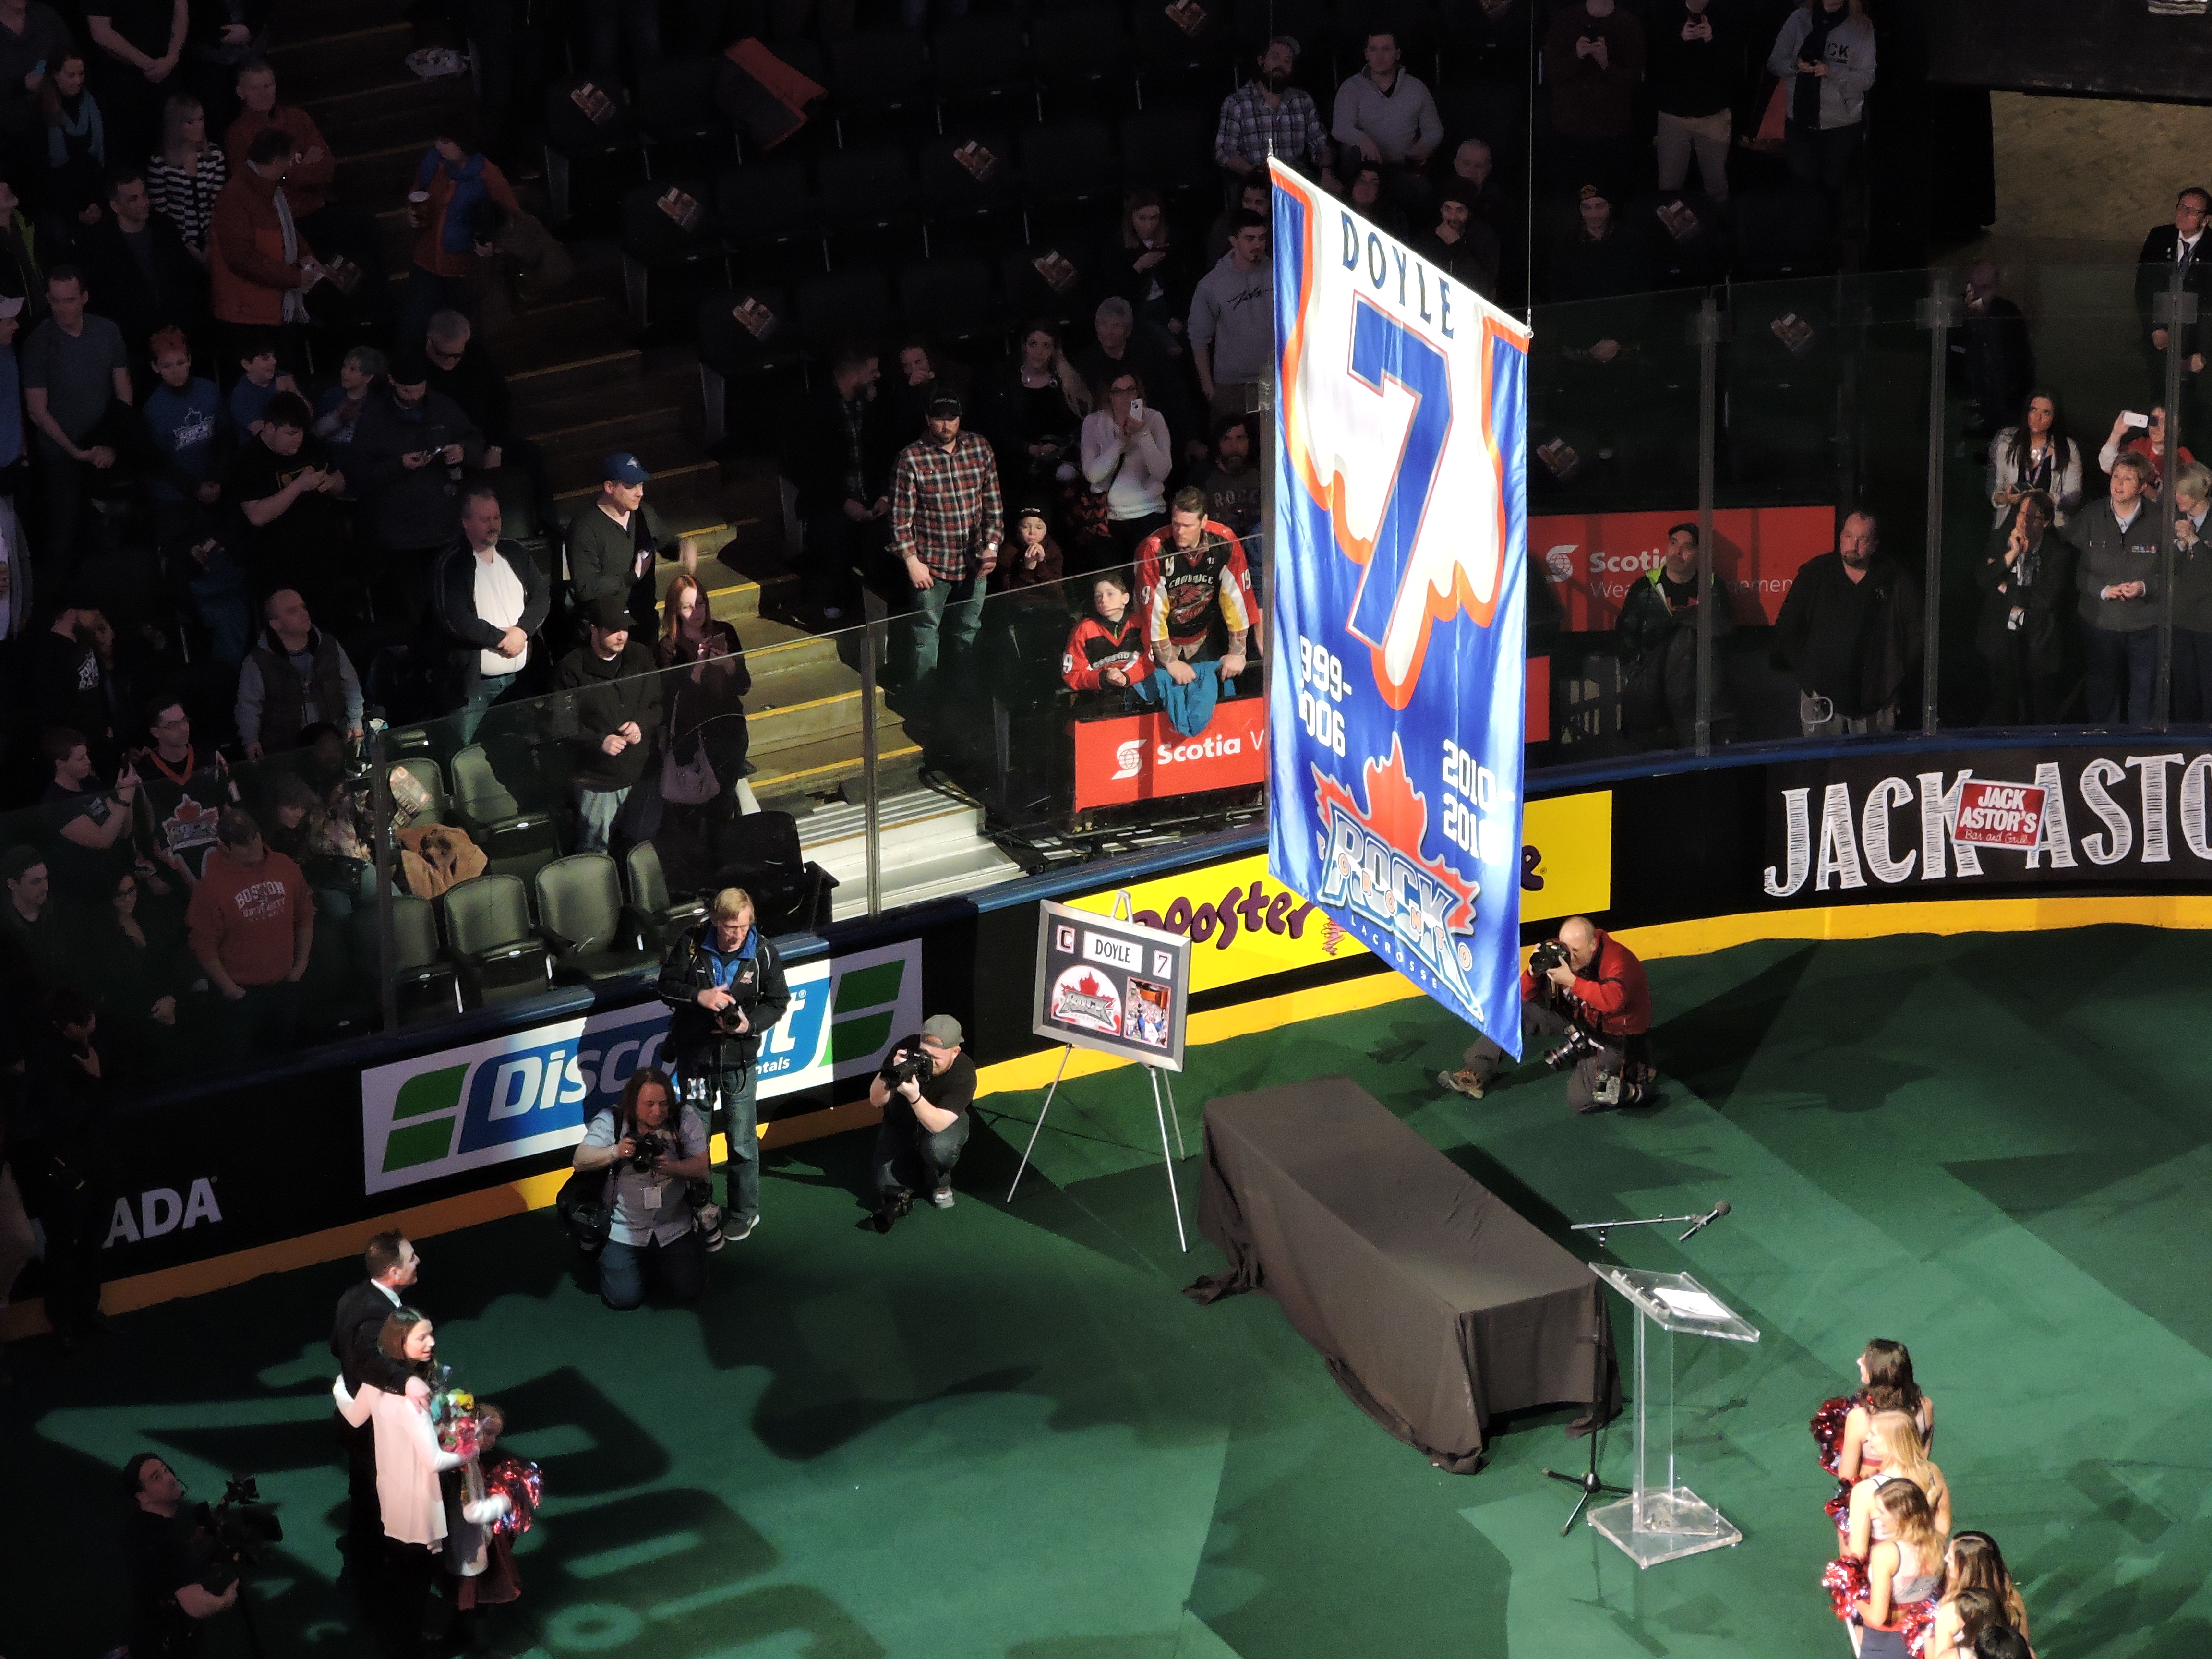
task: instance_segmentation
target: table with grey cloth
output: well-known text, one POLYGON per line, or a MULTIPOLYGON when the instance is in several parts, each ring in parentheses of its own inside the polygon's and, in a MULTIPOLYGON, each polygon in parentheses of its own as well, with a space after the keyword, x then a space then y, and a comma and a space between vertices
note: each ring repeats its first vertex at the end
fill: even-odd
POLYGON ((1213 1100, 1206 1105, 1199 1228, 1229 1258, 1229 1271, 1192 1285, 1185 1293, 1201 1303, 1249 1289, 1272 1295, 1354 1402, 1383 1427, 1454 1474, 1480 1468, 1493 1416, 1535 1406, 1581 1402, 1590 1409, 1568 1432, 1587 1432, 1620 1408, 1620 1382, 1601 1285, 1582 1261, 1508 1206, 1347 1078, 1330 1077, 1213 1100))

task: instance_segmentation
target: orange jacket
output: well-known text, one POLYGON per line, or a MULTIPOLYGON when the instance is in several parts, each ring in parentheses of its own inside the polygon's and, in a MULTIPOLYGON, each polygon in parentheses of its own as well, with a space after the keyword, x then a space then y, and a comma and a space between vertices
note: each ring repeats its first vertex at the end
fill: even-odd
MULTIPOLYGON (((233 324, 276 326, 283 321, 283 293, 299 287, 303 277, 298 264, 284 262, 282 225, 273 200, 277 185, 246 167, 233 175, 219 193, 211 218, 209 248, 212 312, 218 320, 233 324)), ((304 235, 298 236, 297 251, 301 260, 313 255, 304 235)), ((297 203, 293 202, 296 228, 297 203)))
MULTIPOLYGON (((429 198, 428 222, 419 234, 412 256, 414 264, 439 276, 457 278, 471 275, 471 254, 449 252, 443 248, 443 234, 447 210, 456 190, 456 181, 441 162, 434 167, 428 180, 416 186, 428 191, 429 198)), ((486 159, 480 179, 486 195, 512 217, 523 210, 511 186, 496 165, 486 159)))
POLYGON ((335 178, 336 160, 317 125, 303 110, 278 105, 266 116, 243 110, 230 125, 222 141, 231 177, 235 178, 247 169, 247 150, 253 138, 270 125, 280 127, 292 137, 295 156, 303 157, 313 151, 320 152, 313 161, 295 160, 286 179, 289 199, 296 216, 310 215, 325 204, 328 191, 335 178))

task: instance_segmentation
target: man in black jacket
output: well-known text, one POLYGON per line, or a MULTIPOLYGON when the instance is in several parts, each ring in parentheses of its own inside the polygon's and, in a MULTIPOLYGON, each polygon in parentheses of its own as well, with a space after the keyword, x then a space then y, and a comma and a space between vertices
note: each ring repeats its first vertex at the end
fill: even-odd
POLYGON ((616 817, 633 787, 642 778, 663 714, 660 678, 653 652, 630 639, 631 620, 621 599, 604 594, 587 609, 587 641, 562 660, 556 674, 556 689, 573 698, 576 728, 572 778, 578 814, 576 851, 606 851, 616 817))
MULTIPOLYGON (((2179 191, 2171 222, 2154 228, 2147 235, 2139 254, 2135 293, 2147 365, 2154 386, 2162 386, 2168 329, 2156 321, 2155 297, 2169 291, 2175 268, 2179 268, 2185 291, 2202 297, 2212 292, 2212 246, 2203 240, 2209 216, 2212 216, 2212 191, 2194 185, 2179 191)), ((2185 325, 2182 337, 2184 385, 2188 386, 2204 367, 2199 333, 2203 317, 2195 324, 2185 325)))
POLYGON ((1806 737, 1852 735, 1894 731, 1899 691, 1919 662, 1923 646, 1921 588, 1909 572, 1879 550, 1879 524, 1871 513, 1854 512, 1844 522, 1836 552, 1817 556, 1800 568, 1778 619, 1773 647, 1778 665, 1795 672, 1800 689, 1800 724, 1806 737))
MULTIPOLYGON (((330 1346, 349 1393, 366 1382, 392 1393, 410 1393, 427 1402, 427 1385, 380 1351, 377 1338, 387 1316, 404 1304, 401 1292, 416 1283, 420 1260, 410 1241, 394 1230, 372 1236, 364 1250, 365 1279, 349 1287, 337 1302, 330 1346)), ((374 1425, 366 1423, 356 1429, 334 1412, 333 1418, 348 1456, 349 1514, 345 1547, 357 1595, 367 1607, 375 1604, 376 1567, 383 1550, 380 1506, 377 1492, 374 1425)))
POLYGON ((757 1224, 759 1173, 755 1062, 764 1035, 784 1017, 790 998, 782 964, 773 943, 757 927, 754 902, 744 890, 732 886, 717 893, 706 919, 678 938, 665 957, 656 989, 672 1011, 665 1052, 673 1057, 684 1102, 708 1120, 720 1104, 728 1155, 725 1213, 719 1238, 709 1235, 708 1249, 746 1237, 757 1224))
MULTIPOLYGON (((1687 747, 1695 742, 1697 635, 1700 601, 1698 573, 1699 560, 1698 526, 1687 521, 1670 527, 1662 563, 1630 585, 1615 629, 1630 661, 1624 694, 1624 724, 1632 732, 1656 736, 1687 747)), ((1716 653, 1712 715, 1716 740, 1723 740, 1721 727, 1734 720, 1716 653)), ((1732 631, 1734 622, 1710 580, 1703 593, 1712 617, 1711 635, 1717 642, 1732 631)))
POLYGON ((462 741, 470 744, 491 704, 510 687, 526 661, 530 641, 545 623, 550 604, 550 586, 532 556, 518 544, 503 538, 501 514, 496 495, 488 484, 471 485, 463 501, 460 541, 447 551, 436 567, 431 589, 435 618, 449 647, 453 695, 462 711, 462 741))
POLYGON ((462 470, 483 464, 484 437, 455 403, 428 386, 428 364, 419 346, 404 343, 394 355, 387 382, 366 398, 349 452, 347 477, 358 491, 383 557, 385 584, 396 591, 410 617, 419 621, 428 609, 432 568, 459 528, 462 470))
POLYGON ((802 406, 786 465, 798 489, 797 510, 806 527, 806 556, 801 574, 807 599, 832 627, 840 623, 859 593, 852 573, 879 557, 884 544, 890 502, 890 466, 896 453, 884 406, 878 397, 881 361, 873 352, 848 342, 834 356, 830 385, 811 392, 802 406))
POLYGON ((78 257, 99 311, 122 329, 140 403, 155 385, 149 341, 162 327, 178 326, 196 338, 205 334, 209 322, 207 277, 187 250, 173 220, 154 213, 143 168, 129 165, 110 177, 108 216, 78 232, 78 257))

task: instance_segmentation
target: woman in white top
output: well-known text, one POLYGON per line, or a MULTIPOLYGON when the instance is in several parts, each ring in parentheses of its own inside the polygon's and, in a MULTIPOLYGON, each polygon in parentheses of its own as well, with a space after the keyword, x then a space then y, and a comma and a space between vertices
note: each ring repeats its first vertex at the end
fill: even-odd
POLYGON ((1996 524, 2002 526, 2010 508, 2030 490, 2041 489, 2051 496, 2057 510, 2053 524, 2062 528, 2083 499, 2082 457, 2078 445, 2069 434, 2052 393, 2039 390, 2030 392, 2019 422, 1999 432, 1989 452, 1989 486, 1996 524))
POLYGON ((1133 369, 1123 368, 1100 383, 1098 408, 1085 418, 1081 432, 1081 465, 1089 489, 1106 495, 1108 527, 1119 561, 1131 560, 1139 544, 1166 524, 1166 483, 1173 465, 1171 443, 1164 417, 1146 403, 1144 381, 1133 369))

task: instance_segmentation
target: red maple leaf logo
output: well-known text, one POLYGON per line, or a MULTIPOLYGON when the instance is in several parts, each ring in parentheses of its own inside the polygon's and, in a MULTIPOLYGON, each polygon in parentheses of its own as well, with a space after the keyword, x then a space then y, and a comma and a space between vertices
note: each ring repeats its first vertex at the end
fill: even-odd
POLYGON ((1422 854, 1428 817, 1425 797, 1412 786, 1399 736, 1394 732, 1390 756, 1382 763, 1370 759, 1363 764, 1363 781, 1368 804, 1364 809, 1336 780, 1314 767, 1317 805, 1325 821, 1334 805, 1413 866, 1432 878, 1457 900, 1445 915, 1445 927, 1454 933, 1471 930, 1474 923, 1474 905, 1480 890, 1443 863, 1422 854))
POLYGON ((1077 982, 1076 989, 1086 996, 1097 994, 1100 988, 1099 983, 1092 975, 1087 974, 1077 982))
POLYGON ((179 804, 173 815, 177 821, 188 823, 195 821, 203 815, 203 808, 197 800, 186 796, 179 804))

